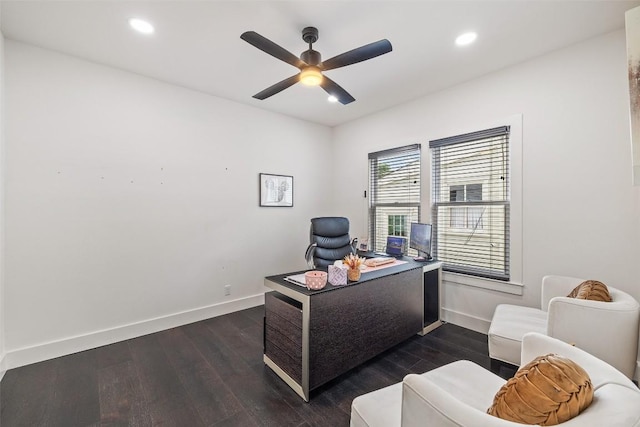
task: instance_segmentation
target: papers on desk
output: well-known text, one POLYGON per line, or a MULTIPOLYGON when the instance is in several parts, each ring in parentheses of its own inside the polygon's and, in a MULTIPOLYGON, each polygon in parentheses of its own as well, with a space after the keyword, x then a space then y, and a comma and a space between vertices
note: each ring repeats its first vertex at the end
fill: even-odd
POLYGON ((300 274, 284 277, 284 280, 291 283, 295 284, 299 286, 306 287, 305 274, 306 273, 302 273, 300 274))
POLYGON ((371 258, 364 261, 364 264, 369 267, 377 267, 381 265, 393 263, 397 260, 396 259, 391 257, 377 257, 375 258, 371 258))

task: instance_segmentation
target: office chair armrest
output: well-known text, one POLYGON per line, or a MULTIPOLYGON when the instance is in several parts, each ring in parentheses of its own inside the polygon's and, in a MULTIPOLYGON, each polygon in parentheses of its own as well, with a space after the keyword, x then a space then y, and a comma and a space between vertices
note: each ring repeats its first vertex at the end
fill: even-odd
POLYGON ((311 269, 315 269, 314 256, 315 250, 317 246, 317 243, 313 243, 308 246, 305 253, 305 259, 309 268, 311 269))

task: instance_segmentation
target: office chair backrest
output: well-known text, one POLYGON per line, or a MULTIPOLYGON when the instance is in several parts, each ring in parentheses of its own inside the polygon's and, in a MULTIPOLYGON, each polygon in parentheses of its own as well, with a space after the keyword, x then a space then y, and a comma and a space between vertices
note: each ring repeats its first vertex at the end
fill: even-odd
POLYGON ((314 249, 312 253, 313 263, 316 268, 324 268, 354 251, 349 234, 349 220, 344 217, 319 217, 311 219, 310 236, 310 247, 307 251, 309 254, 309 249, 314 249))

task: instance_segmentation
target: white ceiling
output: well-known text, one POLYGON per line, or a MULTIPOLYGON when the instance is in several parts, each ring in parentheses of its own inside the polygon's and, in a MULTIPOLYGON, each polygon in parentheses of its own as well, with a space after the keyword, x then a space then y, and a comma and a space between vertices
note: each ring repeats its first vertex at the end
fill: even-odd
POLYGON ((565 46, 624 27, 624 11, 640 5, 640 1, 513 1, 244 1, 1 1, 1 27, 5 37, 66 53, 220 97, 325 125, 335 126, 474 78, 565 46), (296 73, 297 69, 266 54, 240 39, 241 32, 254 30, 297 55, 308 48, 301 38, 301 29, 312 25, 319 29, 319 40, 314 46, 326 59, 368 43, 386 38, 393 44, 393 52, 364 62, 325 73, 355 97, 357 101, 345 106, 327 102, 327 95, 321 88, 296 85, 264 101, 253 99, 252 95, 296 73), (133 32, 127 22, 130 17, 144 18, 154 24, 156 31, 150 37, 133 32), (479 34, 476 44, 463 48, 454 46, 455 36, 472 29, 479 34))

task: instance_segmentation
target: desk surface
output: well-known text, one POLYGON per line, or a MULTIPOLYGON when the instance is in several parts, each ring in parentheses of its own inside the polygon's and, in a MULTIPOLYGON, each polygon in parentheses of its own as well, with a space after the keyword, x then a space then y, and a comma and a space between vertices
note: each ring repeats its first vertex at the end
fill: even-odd
MULTIPOLYGON (((329 283, 321 290, 309 290, 303 286, 294 284, 284 280, 285 277, 303 273, 310 270, 304 270, 277 275, 269 276, 265 277, 265 279, 299 292, 305 295, 313 295, 325 292, 329 292, 363 283, 375 279, 396 274, 415 269, 420 269, 427 265, 439 263, 436 259, 426 262, 418 262, 409 257, 398 258, 407 263, 369 271, 362 271, 360 280, 356 281, 350 281, 345 285, 334 286, 329 283)), ((327 269, 316 269, 325 271, 327 269)))

